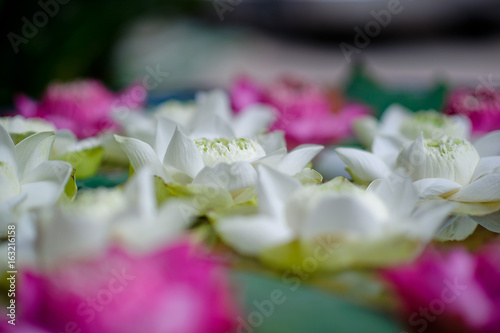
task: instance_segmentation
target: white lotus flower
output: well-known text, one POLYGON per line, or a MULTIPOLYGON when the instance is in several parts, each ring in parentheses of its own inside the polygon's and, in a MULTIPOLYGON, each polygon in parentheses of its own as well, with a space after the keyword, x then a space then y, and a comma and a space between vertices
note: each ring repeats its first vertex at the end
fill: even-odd
POLYGON ((238 137, 254 138, 259 134, 267 131, 276 117, 274 109, 265 105, 253 105, 243 110, 237 114, 233 114, 227 93, 221 90, 215 90, 208 92, 201 92, 196 95, 196 103, 188 102, 168 101, 161 104, 150 113, 138 113, 130 112, 117 115, 116 120, 123 126, 126 136, 139 139, 153 146, 158 119, 167 119, 179 126, 182 131, 192 138, 197 139, 203 138, 238 137))
MULTIPOLYGON (((500 132, 489 134, 476 143, 478 150, 468 140, 444 137, 440 139, 424 139, 422 134, 414 141, 406 145, 395 159, 393 155, 382 160, 380 151, 384 151, 384 145, 380 144, 374 154, 354 149, 344 148, 337 149, 338 153, 347 165, 354 179, 361 183, 368 183, 375 179, 391 177, 392 171, 404 172, 410 176, 419 192, 421 199, 427 199, 438 198, 457 203, 457 207, 453 212, 457 214, 445 228, 439 238, 463 239, 473 232, 478 223, 491 231, 500 232, 500 219, 497 213, 500 209, 500 156, 487 156, 498 151, 500 132)), ((392 151, 391 147, 386 151, 392 151)))
POLYGON ((433 110, 421 111, 414 113, 398 104, 393 104, 384 112, 379 122, 372 116, 368 116, 361 118, 354 123, 354 130, 356 135, 364 146, 368 148, 372 147, 374 140, 377 136, 382 136, 389 137, 394 141, 400 142, 400 148, 406 143, 415 140, 422 131, 425 139, 438 139, 444 136, 469 139, 471 130, 471 125, 470 121, 467 117, 460 115, 454 115, 450 116, 439 113, 433 110))
POLYGON ((39 118, 31 118, 27 119, 20 115, 18 115, 11 117, 0 117, 0 125, 10 134, 19 134, 43 132, 52 132, 56 130, 55 126, 51 123, 39 118))
MULTIPOLYGON (((14 209, 21 211, 52 205, 59 199, 72 172, 71 164, 61 161, 47 161, 55 137, 53 132, 40 132, 30 136, 15 145, 8 132, 0 124, 0 211, 10 211, 14 209)), ((3 217, 2 222, 6 223, 3 217)))
POLYGON ((231 215, 219 218, 215 225, 216 229, 224 240, 242 254, 256 256, 282 268, 294 261, 313 256, 316 260, 315 249, 322 241, 329 238, 335 240, 335 245, 327 249, 328 258, 322 260, 323 267, 333 269, 354 265, 372 265, 387 264, 407 259, 415 254, 422 244, 427 243, 452 209, 452 205, 435 202, 429 202, 417 208, 418 194, 408 179, 401 179, 398 184, 392 184, 385 180, 377 181, 366 192, 340 177, 321 185, 310 185, 302 186, 293 178, 266 167, 259 167, 258 195, 259 200, 258 213, 249 215, 231 215))
POLYGON ((31 245, 33 254, 28 264, 39 263, 44 267, 50 267, 67 260, 98 255, 108 247, 117 243, 137 252, 149 251, 161 246, 181 236, 192 221, 190 203, 179 200, 170 200, 161 206, 157 206, 152 175, 148 169, 140 169, 126 185, 125 189, 117 188, 110 189, 104 188, 83 191, 73 203, 65 205, 59 205, 54 209, 41 211, 36 217, 34 222, 37 226, 38 232, 31 245))
POLYGON ((320 152, 323 147, 318 145, 302 145, 287 153, 282 134, 277 132, 266 135, 260 136, 258 140, 219 136, 221 132, 214 128, 205 130, 206 137, 197 139, 190 138, 183 133, 177 124, 166 119, 159 119, 154 149, 146 143, 138 139, 114 136, 128 156, 132 167, 136 170, 148 165, 155 175, 159 176, 166 182, 174 182, 222 188, 234 194, 240 191, 254 186, 256 181, 256 173, 254 166, 262 163, 292 176, 302 172, 309 162, 320 152))

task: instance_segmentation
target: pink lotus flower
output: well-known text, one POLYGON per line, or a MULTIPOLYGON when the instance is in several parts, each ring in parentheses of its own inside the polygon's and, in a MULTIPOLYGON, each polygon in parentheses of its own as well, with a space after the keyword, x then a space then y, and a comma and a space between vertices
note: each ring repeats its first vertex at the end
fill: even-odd
POLYGON ((45 119, 51 122, 59 129, 69 129, 80 139, 97 135, 106 130, 115 130, 119 127, 112 119, 111 114, 114 108, 123 106, 129 109, 137 109, 144 103, 146 95, 143 90, 140 86, 132 86, 120 94, 115 94, 110 91, 101 83, 95 80, 79 80, 67 83, 56 83, 49 86, 39 102, 35 101, 24 95, 20 95, 15 98, 14 103, 20 114, 27 118, 36 117, 45 119), (134 90, 142 89, 141 94, 134 90))
POLYGON ((476 90, 465 88, 452 92, 449 97, 445 109, 445 113, 450 114, 461 114, 469 117, 472 123, 474 134, 482 135, 492 131, 500 129, 500 89, 495 90, 491 89, 482 89, 476 90))
POLYGON ((263 103, 272 105, 277 109, 278 115, 276 122, 272 126, 271 130, 284 130, 289 148, 305 143, 326 144, 338 142, 351 135, 351 125, 354 120, 370 112, 369 108, 363 105, 351 103, 343 104, 337 96, 331 96, 315 84, 290 78, 283 78, 264 88, 260 87, 249 78, 243 77, 236 80, 231 89, 231 99, 234 110, 238 112, 246 107, 256 103, 263 103))
POLYGON ((182 243, 145 256, 135 256, 118 249, 112 249, 105 256, 94 260, 67 264, 47 273, 25 271, 20 277, 18 286, 20 310, 18 324, 43 330, 50 332, 113 333, 135 333, 139 332, 158 333, 216 333, 230 332, 234 327, 236 316, 235 308, 230 298, 229 290, 224 271, 199 248, 182 243))
POLYGON ((391 283, 402 301, 403 311, 410 327, 419 332, 466 332, 489 333, 500 332, 500 273, 500 243, 483 248, 478 254, 474 255, 461 248, 456 248, 447 253, 441 253, 435 250, 430 250, 414 263, 405 267, 398 267, 384 273, 385 278, 391 283))

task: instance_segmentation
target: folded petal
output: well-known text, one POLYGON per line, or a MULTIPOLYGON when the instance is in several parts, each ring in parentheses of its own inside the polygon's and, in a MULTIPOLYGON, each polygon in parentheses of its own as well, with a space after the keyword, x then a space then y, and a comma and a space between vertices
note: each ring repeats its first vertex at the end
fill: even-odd
POLYGON ((29 173, 41 163, 48 160, 51 149, 55 139, 55 136, 53 132, 39 132, 23 140, 15 146, 15 152, 19 175, 21 179, 29 173))
POLYGON ((376 179, 380 179, 386 177, 390 172, 389 167, 379 158, 373 154, 362 150, 350 148, 337 148, 336 151, 341 159, 346 163, 347 169, 356 183, 367 184, 376 179))
POLYGON ((497 212, 490 214, 482 216, 470 216, 471 219, 485 228, 493 232, 500 233, 500 211, 497 211, 497 212))
POLYGON ((285 212, 284 211, 285 202, 292 192, 301 186, 300 182, 292 177, 265 166, 258 166, 258 184, 259 210, 260 212, 274 216, 283 217, 285 212))
POLYGON ((224 120, 220 116, 217 115, 209 117, 203 117, 203 121, 198 122, 192 129, 190 135, 191 138, 196 139, 205 138, 209 139, 228 138, 232 138, 236 136, 228 121, 224 120))
POLYGON ((428 199, 434 197, 452 193, 461 190, 462 186, 450 180, 442 178, 426 178, 414 182, 414 185, 418 192, 421 199, 428 199))
POLYGON ((236 137, 254 137, 260 132, 267 130, 276 117, 274 109, 268 106, 264 105, 255 104, 248 107, 241 111, 236 117, 233 122, 234 130, 236 137))
POLYGON ((284 136, 284 132, 280 131, 273 131, 273 132, 260 135, 257 138, 258 143, 262 146, 267 155, 272 154, 278 151, 286 150, 286 144, 284 136))
MULTIPOLYGON (((472 182, 486 175, 491 174, 500 174, 500 156, 492 156, 488 157, 485 157, 481 158, 473 174, 471 182, 472 182)), ((500 146, 500 141, 499 144, 500 146)))
POLYGON ((128 207, 137 211, 140 218, 145 220, 153 217, 156 213, 156 200, 153 175, 149 167, 146 166, 136 171, 132 178, 127 182, 125 190, 125 195, 129 204, 136 207, 128 207))
POLYGON ((15 169, 15 165, 11 165, 11 164, 0 161, 0 203, 20 193, 20 186, 15 169))
POLYGON ((411 115, 411 111, 399 104, 392 104, 385 110, 381 118, 379 130, 380 133, 398 135, 401 126, 404 120, 405 120, 411 115))
POLYGON ((271 216, 261 214, 254 216, 237 216, 223 219, 216 223, 215 227, 218 233, 225 242, 242 254, 249 255, 256 255, 268 248, 284 244, 291 241, 294 236, 292 230, 282 222, 271 216))
POLYGON ((490 214, 500 210, 500 200, 495 202, 486 202, 482 203, 472 202, 455 202, 456 206, 453 211, 456 214, 466 215, 473 216, 482 216, 490 214))
POLYGON ((69 163, 60 161, 48 161, 40 164, 29 173, 25 178, 21 187, 22 193, 27 194, 27 199, 22 204, 24 208, 30 208, 47 206, 55 204, 63 192, 66 184, 72 172, 72 168, 69 163))
POLYGON ((443 223, 457 205, 445 200, 430 200, 422 203, 412 214, 412 218, 413 220, 409 226, 410 234, 417 237, 422 240, 427 241, 432 240, 443 225, 443 223))
POLYGON ((480 157, 495 156, 500 155, 500 129, 489 133, 474 142, 474 145, 480 156, 480 157))
POLYGON ((205 167, 199 172, 193 180, 193 184, 217 187, 223 188, 230 192, 244 189, 256 185, 257 177, 257 173, 251 164, 247 162, 237 162, 232 164, 220 163, 212 167, 205 167))
POLYGON ((157 116, 157 123, 155 139, 155 144, 154 149, 160 160, 163 160, 168 146, 174 134, 175 130, 178 125, 173 121, 165 117, 157 116))
POLYGON ((4 127, 0 125, 0 162, 6 163, 14 167, 15 166, 17 165, 15 157, 15 148, 14 143, 8 132, 4 129, 4 127))
POLYGON ((462 202, 478 202, 476 203, 489 202, 500 201, 500 174, 491 174, 480 178, 477 180, 466 186, 462 189, 448 198, 450 200, 462 202))
POLYGON ((114 135, 115 139, 120 145, 127 155, 129 159, 131 165, 134 170, 139 170, 146 166, 150 168, 153 174, 159 176, 168 182, 172 181, 171 177, 168 175, 158 157, 150 145, 137 139, 124 137, 118 135, 114 135))
POLYGON ((402 148, 407 141, 397 136, 392 136, 382 135, 374 138, 372 146, 372 152, 378 157, 382 160, 390 167, 394 167, 396 164, 397 158, 402 148))
POLYGON ((294 149, 290 152, 282 159, 277 167, 278 170, 292 176, 302 171, 311 161, 324 147, 320 145, 308 145, 301 145, 294 149))
POLYGON ((473 233, 477 226, 477 223, 473 221, 470 217, 463 215, 457 215, 450 218, 440 229, 437 233, 436 238, 441 241, 460 241, 465 239, 473 233))
POLYGON ((365 236, 375 234, 380 231, 380 225, 376 215, 370 207, 357 198, 348 196, 340 197, 336 195, 324 197, 303 225, 300 234, 305 240, 314 238, 325 234, 342 236, 365 236))
POLYGON ((170 144, 167 149, 163 163, 164 164, 172 167, 186 174, 193 179, 204 166, 201 154, 193 141, 182 133, 178 127, 177 127, 171 140, 170 144))
POLYGON ((374 180, 366 190, 374 193, 383 200, 390 212, 396 216, 409 216, 414 209, 419 198, 418 192, 409 178, 403 177, 393 174, 386 179, 374 180))

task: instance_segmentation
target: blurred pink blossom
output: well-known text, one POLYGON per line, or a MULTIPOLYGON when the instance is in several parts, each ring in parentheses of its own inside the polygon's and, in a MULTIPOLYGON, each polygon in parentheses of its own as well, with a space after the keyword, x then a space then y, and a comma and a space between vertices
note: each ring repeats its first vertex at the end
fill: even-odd
POLYGON ((233 109, 238 113, 246 107, 256 103, 262 103, 274 106, 278 112, 277 119, 270 130, 284 130, 289 148, 305 143, 326 144, 339 142, 351 135, 351 125, 354 120, 362 116, 370 113, 370 109, 365 105, 353 103, 344 104, 339 96, 328 92, 313 83, 288 77, 282 78, 265 87, 260 87, 248 77, 240 77, 235 82, 230 91, 233 109))
POLYGON ((88 79, 89 80, 79 80, 67 83, 55 83, 48 86, 39 103, 22 94, 15 97, 14 103, 20 114, 27 118, 36 117, 45 119, 51 122, 59 129, 69 129, 80 139, 93 136, 107 130, 115 131, 119 127, 112 118, 111 114, 114 108, 123 106, 129 109, 136 109, 144 104, 146 96, 144 89, 137 85, 133 85, 120 94, 115 94, 108 90, 100 81, 88 79), (140 93, 136 92, 141 89, 140 93))
POLYGON ((18 290, 21 309, 18 324, 34 327, 51 332, 112 333, 135 333, 139 332, 158 333, 222 333, 231 331, 234 327, 237 313, 230 296, 230 292, 224 269, 199 248, 184 242, 145 256, 132 255, 118 249, 112 249, 104 256, 98 259, 67 264, 47 273, 25 271, 20 277, 18 290))
POLYGON ((461 114, 469 117, 472 123, 473 131, 474 134, 482 135, 492 131, 500 129, 500 89, 496 89, 490 88, 486 89, 476 89, 464 88, 453 91, 448 98, 447 104, 445 108, 445 113, 450 114, 461 114))
POLYGON ((494 244, 484 248, 476 254, 472 254, 461 248, 455 248, 447 253, 430 250, 415 262, 407 266, 399 267, 384 272, 384 277, 391 283, 401 300, 403 307, 402 311, 408 321, 409 326, 418 332, 464 332, 493 333, 500 332, 500 263, 500 244, 494 244))

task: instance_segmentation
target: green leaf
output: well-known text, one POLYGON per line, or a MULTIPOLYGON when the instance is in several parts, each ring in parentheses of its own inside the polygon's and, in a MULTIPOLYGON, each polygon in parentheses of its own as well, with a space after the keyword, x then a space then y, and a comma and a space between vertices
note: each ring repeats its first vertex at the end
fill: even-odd
POLYGON ((195 214, 204 215, 210 211, 217 211, 224 210, 234 205, 233 199, 230 193, 222 188, 205 186, 188 184, 189 185, 183 185, 176 183, 165 183, 162 178, 155 176, 155 186, 156 196, 159 204, 170 198, 183 198, 192 200, 192 206, 196 210, 195 214))
POLYGON ((329 292, 312 287, 306 284, 309 281, 283 274, 279 276, 233 272, 231 276, 234 283, 245 293, 242 306, 246 313, 238 318, 238 330, 242 332, 265 333, 294 333, 315 332, 370 333, 401 332, 404 328, 397 324, 395 319, 386 313, 351 303, 329 292))
POLYGON ((61 196, 60 200, 65 201, 73 201, 77 194, 78 187, 77 186, 75 173, 76 175, 76 169, 73 169, 73 170, 70 177, 67 182, 64 189, 64 193, 61 196))
POLYGON ((432 88, 425 90, 394 90, 385 87, 374 79, 367 71, 363 64, 358 63, 353 66, 351 70, 351 75, 345 87, 344 95, 349 99, 365 103, 373 107, 376 115, 379 116, 393 103, 398 103, 413 111, 427 110, 430 109, 441 110, 448 87, 443 83, 438 83, 432 88))
POLYGON ((104 149, 100 146, 89 149, 86 149, 81 151, 68 153, 55 159, 69 162, 76 170, 76 175, 78 179, 83 179, 91 177, 95 175, 101 165, 103 159, 104 153, 104 149))

